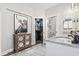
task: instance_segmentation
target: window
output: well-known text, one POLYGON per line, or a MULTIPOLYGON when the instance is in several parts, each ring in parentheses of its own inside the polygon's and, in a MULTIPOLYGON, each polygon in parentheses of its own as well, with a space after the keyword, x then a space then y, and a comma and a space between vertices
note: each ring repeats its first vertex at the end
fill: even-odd
POLYGON ((65 19, 64 24, 64 29, 72 29, 73 26, 72 21, 71 19, 65 19))

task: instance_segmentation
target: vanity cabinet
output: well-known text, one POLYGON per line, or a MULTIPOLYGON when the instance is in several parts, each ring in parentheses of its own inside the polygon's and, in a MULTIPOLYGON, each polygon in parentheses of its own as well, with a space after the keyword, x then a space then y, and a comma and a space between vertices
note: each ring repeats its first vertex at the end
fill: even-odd
POLYGON ((27 48, 31 46, 31 34, 29 33, 17 33, 19 34, 14 34, 14 39, 15 37, 14 42, 14 51, 17 52, 18 52, 27 48))

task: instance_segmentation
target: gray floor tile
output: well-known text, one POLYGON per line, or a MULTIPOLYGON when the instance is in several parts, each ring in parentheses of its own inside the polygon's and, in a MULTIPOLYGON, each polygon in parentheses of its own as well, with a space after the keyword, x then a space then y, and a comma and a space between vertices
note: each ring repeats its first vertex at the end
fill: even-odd
POLYGON ((33 46, 20 52, 19 53, 15 53, 9 56, 45 56, 45 46, 41 44, 39 44, 34 46, 33 46))

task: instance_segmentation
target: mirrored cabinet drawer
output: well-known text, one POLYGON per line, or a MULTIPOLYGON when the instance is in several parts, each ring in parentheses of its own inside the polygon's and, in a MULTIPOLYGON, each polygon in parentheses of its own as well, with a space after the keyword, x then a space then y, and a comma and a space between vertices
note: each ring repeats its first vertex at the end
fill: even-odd
POLYGON ((30 35, 25 35, 25 38, 26 40, 30 39, 30 35))
POLYGON ((18 33, 20 34, 15 34, 14 37, 15 37, 14 42, 14 48, 15 52, 18 52, 27 48, 31 46, 31 34, 27 33, 18 33))
POLYGON ((18 41, 23 41, 24 37, 23 35, 19 36, 18 37, 18 41))

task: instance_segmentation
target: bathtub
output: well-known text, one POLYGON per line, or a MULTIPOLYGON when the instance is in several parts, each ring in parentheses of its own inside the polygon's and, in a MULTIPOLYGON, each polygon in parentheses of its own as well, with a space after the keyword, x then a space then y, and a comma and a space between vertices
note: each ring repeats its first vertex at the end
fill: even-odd
POLYGON ((72 44, 70 39, 66 38, 62 37, 64 38, 59 38, 53 37, 55 38, 47 38, 49 39, 45 40, 46 46, 46 55, 51 56, 79 56, 79 44, 72 44))
POLYGON ((51 37, 53 38, 48 38, 47 40, 55 42, 68 44, 72 44, 71 41, 73 40, 66 37, 51 37))

